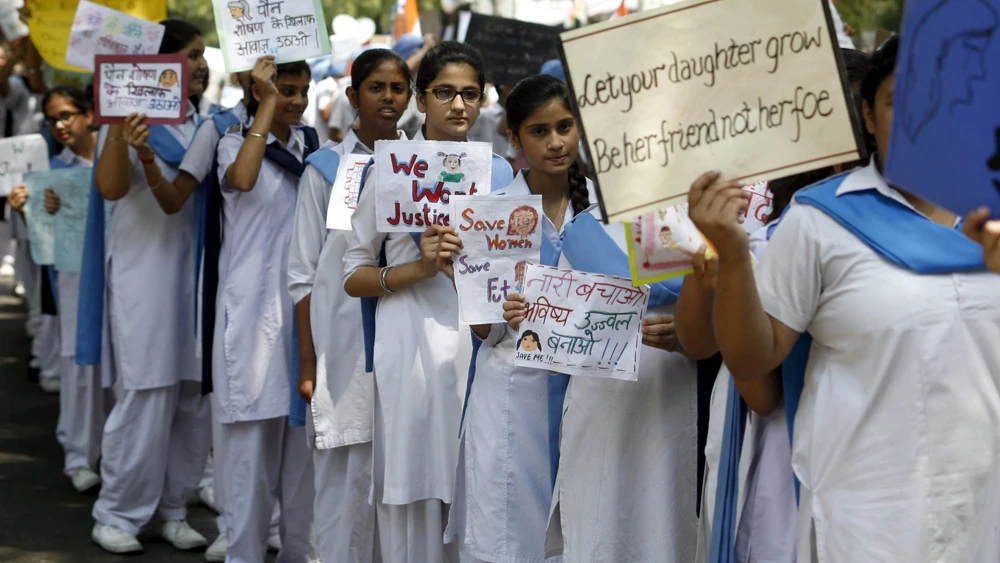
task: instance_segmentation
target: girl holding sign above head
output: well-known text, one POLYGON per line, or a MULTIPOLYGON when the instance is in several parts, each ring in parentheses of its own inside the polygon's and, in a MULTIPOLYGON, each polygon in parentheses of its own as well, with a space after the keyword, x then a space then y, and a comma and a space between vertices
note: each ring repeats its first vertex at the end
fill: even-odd
MULTIPOLYGON (((442 532, 453 493, 458 453, 459 426, 470 356, 470 337, 459 329, 457 296, 450 277, 450 267, 437 255, 443 234, 456 232, 451 228, 433 226, 421 234, 378 232, 375 186, 368 186, 361 194, 352 221, 351 248, 345 253, 345 291, 356 297, 379 297, 377 312, 371 308, 371 324, 366 325, 366 344, 375 379, 375 420, 373 440, 373 484, 382 560, 392 563, 419 563, 444 560, 442 532)), ((432 141, 466 141, 468 131, 477 118, 485 84, 484 62, 478 50, 457 42, 445 42, 430 50, 421 62, 416 82, 418 108, 426 114, 426 123, 418 139, 432 141)), ((501 158, 493 155, 492 189, 504 188, 512 179, 511 167, 501 158)))
MULTIPOLYGON (((101 474, 104 485, 92 512, 96 523, 91 537, 103 548, 114 553, 139 552, 142 548, 135 536, 156 514, 163 520, 162 535, 179 550, 204 547, 206 540, 186 523, 186 503, 197 489, 210 445, 209 401, 200 394, 200 372, 195 355, 193 209, 188 203, 176 215, 164 215, 153 193, 174 178, 201 119, 190 105, 186 123, 151 127, 114 124, 102 128, 95 170, 95 188, 90 201, 81 280, 76 361, 83 365, 103 364, 114 382, 117 401, 104 428, 101 474), (102 199, 114 202, 105 247, 104 206, 102 199)), ((207 65, 203 56, 205 46, 199 29, 184 20, 167 19, 160 52, 187 54, 190 94, 200 94, 207 65)))
MULTIPOLYGON (((519 541, 518 552, 530 562, 557 555, 574 562, 693 560, 695 544, 695 365, 680 352, 673 329, 672 307, 680 283, 670 282, 652 285, 650 297, 651 316, 643 322, 643 344, 637 382, 596 377, 555 375, 510 366, 525 305, 523 295, 512 294, 504 307, 509 326, 493 325, 480 352, 467 414, 465 457, 468 481, 469 507, 506 501, 494 491, 501 490, 520 510, 507 516, 506 526, 516 526, 520 533, 502 541, 519 541), (550 477, 540 483, 503 473, 505 451, 516 446, 518 467, 532 459, 533 473, 550 477), (498 430, 495 426, 504 395, 517 413, 510 428, 498 430), (540 532, 548 516, 547 536, 540 532), (551 491, 551 508, 545 501, 551 491)), ((506 103, 510 138, 530 163, 504 194, 542 194, 545 213, 542 263, 563 268, 629 277, 626 235, 622 224, 601 226, 592 186, 575 165, 579 138, 566 87, 556 78, 545 75, 525 79, 513 89, 506 103)), ((467 522, 465 547, 477 547, 469 538, 483 537, 491 529, 505 529, 504 523, 484 521, 477 507, 467 522)), ((498 543, 489 557, 477 556, 488 561, 513 561, 498 543)), ((477 336, 486 336, 483 327, 476 327, 477 336)))
POLYGON ((358 114, 359 129, 348 132, 343 144, 328 143, 310 157, 300 185, 289 259, 288 288, 295 303, 299 333, 299 371, 296 389, 311 406, 307 431, 313 451, 316 490, 315 507, 319 553, 324 561, 370 563, 374 554, 375 509, 368 502, 371 483, 373 398, 371 376, 365 369, 360 301, 346 294, 343 287, 343 260, 351 234, 342 225, 328 230, 328 213, 333 214, 332 205, 354 206, 343 200, 350 167, 368 159, 377 140, 405 139, 405 134, 395 128, 411 97, 410 69, 396 53, 387 49, 373 49, 363 52, 353 63, 347 95, 358 114))
POLYGON ((287 289, 287 267, 298 184, 304 171, 306 158, 320 147, 315 129, 299 125, 307 104, 311 72, 305 61, 276 65, 272 56, 259 58, 251 74, 253 99, 247 109, 251 118, 249 127, 232 131, 220 140, 218 151, 218 172, 223 198, 224 233, 218 267, 220 283, 216 303, 217 315, 214 329, 213 366, 214 399, 221 424, 220 449, 215 452, 219 462, 228 546, 227 561, 263 562, 268 546, 268 529, 275 504, 281 507, 281 561, 313 561, 317 560, 313 522, 313 468, 303 427, 289 427, 291 370, 293 351, 293 303, 287 289))

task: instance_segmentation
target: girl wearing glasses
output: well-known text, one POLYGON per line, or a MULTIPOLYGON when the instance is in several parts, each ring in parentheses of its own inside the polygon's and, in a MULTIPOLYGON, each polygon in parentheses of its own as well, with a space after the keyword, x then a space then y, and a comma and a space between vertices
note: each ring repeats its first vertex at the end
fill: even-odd
MULTIPOLYGON (((449 267, 440 257, 442 234, 455 232, 450 228, 429 227, 417 241, 407 233, 387 234, 376 231, 375 189, 363 189, 352 222, 354 231, 344 261, 345 290, 354 297, 379 297, 372 354, 375 382, 375 408, 373 482, 382 558, 389 563, 422 563, 444 559, 442 536, 448 506, 452 501, 458 453, 459 426, 471 350, 471 338, 459 328, 457 302, 449 267), (387 266, 379 267, 381 255, 387 266)), ((485 84, 484 62, 478 50, 463 44, 448 41, 430 50, 421 62, 416 82, 418 107, 427 117, 418 140, 466 141, 469 130, 478 117, 485 84)), ((494 154, 492 189, 504 188, 513 178, 509 164, 494 154)))
POLYGON ((375 509, 368 502, 371 479, 372 452, 373 384, 371 375, 366 373, 362 333, 361 302, 345 293, 342 281, 345 255, 351 232, 327 229, 327 214, 339 166, 347 166, 337 158, 352 154, 372 155, 376 140, 406 139, 396 127, 411 98, 411 77, 408 65, 390 49, 373 49, 363 52, 352 64, 351 85, 345 93, 358 115, 359 129, 349 130, 342 144, 329 143, 307 160, 308 164, 300 182, 289 259, 288 288, 295 303, 299 338, 299 369, 296 390, 310 406, 311 417, 307 420, 316 478, 315 509, 319 552, 323 561, 370 563, 374 552, 375 509))

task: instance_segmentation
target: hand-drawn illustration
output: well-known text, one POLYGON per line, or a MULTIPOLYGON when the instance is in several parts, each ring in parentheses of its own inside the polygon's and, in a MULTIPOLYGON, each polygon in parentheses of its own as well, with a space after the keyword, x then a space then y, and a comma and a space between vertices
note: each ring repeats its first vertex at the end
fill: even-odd
POLYGON ((335 180, 328 205, 326 219, 327 229, 348 231, 352 230, 351 219, 359 198, 364 168, 371 159, 370 155, 360 154, 349 154, 341 157, 335 180))
POLYGON ((184 55, 96 55, 95 60, 96 67, 95 80, 96 124, 123 122, 125 116, 137 111, 145 113, 149 124, 183 123, 186 118, 187 96, 186 60, 184 55))
POLYGON ((524 283, 524 277, 527 266, 529 262, 525 260, 522 260, 515 265, 515 293, 523 293, 524 283))
POLYGON ((516 235, 523 239, 533 234, 537 228, 538 220, 538 213, 535 208, 528 206, 520 206, 512 212, 508 221, 508 236, 516 235))
POLYGON ((311 59, 330 53, 330 43, 320 0, 213 0, 217 30, 227 72, 234 73, 252 69, 258 58, 264 55, 275 55, 277 64, 311 59))
POLYGON ((529 330, 523 332, 516 346, 517 349, 529 352, 541 351, 540 337, 536 332, 529 330))
POLYGON ((227 6, 233 19, 234 19, 242 23, 252 21, 252 18, 250 14, 250 9, 247 0, 233 0, 228 3, 227 6))
POLYGON ((466 157, 467 153, 455 154, 446 154, 439 151, 438 156, 443 158, 443 164, 446 170, 442 171, 439 179, 444 182, 455 183, 459 183, 463 181, 464 175, 461 171, 461 167, 462 159, 466 157))
POLYGON ((166 69, 160 74, 159 81, 160 86, 170 89, 177 85, 178 81, 178 77, 177 72, 171 69, 166 69))
POLYGON ((911 142, 915 143, 920 134, 944 107, 950 113, 957 104, 972 105, 975 99, 974 82, 984 81, 988 76, 986 54, 1000 23, 998 12, 987 0, 941 0, 922 15, 913 29, 907 55, 906 80, 901 84, 903 92, 897 94, 902 106, 897 118, 904 120, 904 131, 911 142), (927 65, 927 61, 935 61, 934 66, 927 65))

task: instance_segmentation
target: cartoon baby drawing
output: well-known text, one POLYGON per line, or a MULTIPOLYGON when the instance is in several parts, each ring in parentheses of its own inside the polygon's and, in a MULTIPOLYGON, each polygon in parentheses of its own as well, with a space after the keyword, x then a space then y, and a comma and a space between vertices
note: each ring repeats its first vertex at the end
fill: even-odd
POLYGON ((161 74, 159 78, 159 85, 164 88, 170 89, 177 85, 178 81, 178 77, 176 72, 171 69, 165 69, 161 74))
POLYGON ((514 209, 511 214, 508 221, 508 229, 507 236, 517 235, 522 239, 526 238, 534 233, 537 227, 538 221, 538 215, 537 210, 530 206, 524 205, 514 209))
POLYGON ((232 17, 239 22, 244 23, 248 21, 252 21, 252 18, 249 13, 251 11, 247 0, 231 0, 227 5, 232 17))
POLYGON ((466 157, 467 153, 462 153, 458 155, 454 154, 446 154, 439 151, 438 156, 443 158, 443 164, 445 168, 440 175, 440 180, 443 182, 458 183, 462 182, 465 174, 460 171, 461 167, 461 159, 466 157))
POLYGON ((665 249, 677 250, 684 254, 693 258, 698 254, 687 249, 678 244, 674 238, 669 226, 663 225, 659 232, 661 247, 665 249))
POLYGON ((523 333, 522 334, 516 346, 517 349, 522 349, 526 352, 532 352, 541 351, 540 338, 536 332, 528 330, 523 333))

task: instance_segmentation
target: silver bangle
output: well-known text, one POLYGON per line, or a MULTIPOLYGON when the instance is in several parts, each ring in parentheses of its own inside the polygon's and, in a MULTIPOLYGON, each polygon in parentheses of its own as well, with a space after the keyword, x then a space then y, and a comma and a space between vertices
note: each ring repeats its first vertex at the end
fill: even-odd
POLYGON ((387 272, 391 269, 391 265, 381 268, 379 275, 379 282, 382 289, 386 294, 391 294, 395 292, 389 288, 386 283, 386 278, 387 272))
POLYGON ((254 132, 248 132, 248 136, 261 138, 265 140, 266 142, 267 137, 264 135, 254 132))

